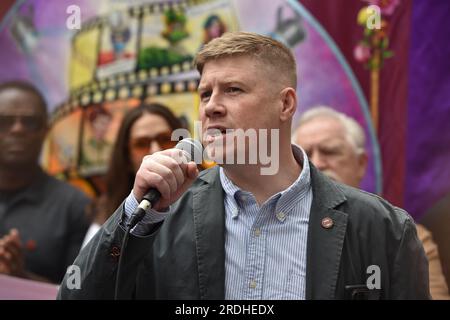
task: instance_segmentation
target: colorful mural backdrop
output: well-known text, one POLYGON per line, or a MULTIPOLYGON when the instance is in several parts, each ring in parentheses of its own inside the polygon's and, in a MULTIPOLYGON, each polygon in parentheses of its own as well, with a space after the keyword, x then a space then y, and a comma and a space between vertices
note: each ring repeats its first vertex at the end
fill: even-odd
POLYGON ((208 41, 228 31, 245 30, 268 35, 283 42, 293 50, 298 63, 299 84, 298 89, 300 97, 296 119, 301 112, 319 105, 328 105, 353 117, 363 126, 368 137, 367 148, 370 157, 369 169, 363 182, 363 188, 372 192, 381 192, 382 178, 380 155, 366 100, 348 63, 328 33, 301 3, 287 0, 245 1, 218 0, 152 1, 107 1, 67 0, 55 1, 30 0, 16 2, 1 24, 0 43, 5 50, 0 51, 0 62, 3 66, 0 81, 16 78, 28 79, 37 85, 44 93, 49 104, 52 126, 43 154, 43 164, 51 173, 71 179, 98 176, 105 172, 115 136, 124 113, 144 100, 160 102, 171 108, 191 128, 198 115, 198 100, 196 89, 199 78, 192 64, 195 54, 208 41), (69 15, 66 11, 69 5, 78 5, 82 22, 80 30, 69 30, 66 25, 69 15))

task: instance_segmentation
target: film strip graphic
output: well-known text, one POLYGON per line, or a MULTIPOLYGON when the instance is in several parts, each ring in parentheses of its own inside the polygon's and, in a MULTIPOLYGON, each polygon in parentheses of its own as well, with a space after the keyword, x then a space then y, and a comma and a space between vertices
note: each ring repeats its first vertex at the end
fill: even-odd
MULTIPOLYGON (((177 0, 169 2, 158 2, 148 3, 137 6, 132 6, 127 9, 129 17, 137 17, 150 14, 159 13, 157 14, 163 13, 167 10, 172 9, 179 11, 184 11, 188 8, 194 6, 210 2, 210 0, 182 0, 176 1, 177 0)), ((86 21, 82 25, 80 30, 75 33, 75 37, 82 33, 89 31, 95 28, 99 28, 104 26, 107 22, 109 16, 105 16, 101 17, 96 17, 86 21)))
MULTIPOLYGON (((84 108, 90 105, 95 104, 122 99, 136 98, 141 100, 149 96, 188 92, 195 92, 198 85, 199 79, 198 73, 193 67, 193 58, 187 58, 183 61, 170 65, 159 67, 154 67, 147 69, 141 69, 137 68, 131 72, 114 74, 103 79, 98 79, 94 76, 95 81, 71 90, 68 100, 56 107, 50 117, 50 126, 79 108, 84 108)), ((163 2, 156 2, 130 7, 125 11, 130 18, 137 18, 141 21, 146 15, 157 14, 161 14, 171 9, 183 12, 190 7, 211 2, 211 0, 181 0, 183 1, 163 2)), ((101 29, 105 27, 108 22, 108 16, 96 17, 84 23, 81 29, 74 36, 72 42, 74 43, 77 37, 94 29, 101 29)), ((73 50, 72 54, 77 55, 81 61, 82 53, 73 50)), ((142 35, 138 34, 138 41, 141 41, 142 35)), ((100 42, 96 45, 100 48, 100 42)))
POLYGON ((192 92, 196 92, 199 82, 199 77, 197 71, 192 69, 192 61, 185 61, 185 62, 169 66, 158 68, 152 68, 148 70, 142 69, 136 72, 118 74, 89 84, 72 91, 68 101, 58 106, 51 115, 50 120, 50 125, 81 107, 86 107, 90 105, 122 99, 136 98, 142 100, 149 96, 163 95, 177 93, 192 92))
POLYGON ((162 13, 167 10, 172 9, 180 11, 183 11, 192 6, 193 6, 205 3, 210 2, 209 0, 183 0, 181 1, 162 2, 143 4, 144 5, 129 8, 128 12, 131 17, 136 16, 157 13, 162 13))

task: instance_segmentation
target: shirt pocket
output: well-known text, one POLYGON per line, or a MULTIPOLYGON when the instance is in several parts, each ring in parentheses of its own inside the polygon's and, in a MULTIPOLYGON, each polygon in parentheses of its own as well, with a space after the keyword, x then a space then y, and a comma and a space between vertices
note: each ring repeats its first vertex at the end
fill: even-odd
POLYGON ((283 300, 305 300, 305 294, 306 278, 305 274, 302 274, 298 272, 290 272, 285 287, 283 300))

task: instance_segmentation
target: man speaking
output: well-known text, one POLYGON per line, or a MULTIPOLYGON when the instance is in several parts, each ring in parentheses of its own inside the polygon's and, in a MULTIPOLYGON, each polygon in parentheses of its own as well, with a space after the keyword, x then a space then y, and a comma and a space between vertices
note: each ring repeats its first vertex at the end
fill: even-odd
POLYGON ((143 160, 130 195, 73 262, 81 272, 81 286, 72 290, 66 284, 68 276, 62 282, 59 294, 60 299, 112 299, 116 291, 121 299, 342 299, 358 298, 381 299, 429 299, 428 268, 422 245, 417 238, 413 220, 405 211, 394 207, 379 197, 337 184, 320 173, 309 161, 304 151, 291 143, 291 121, 297 105, 297 84, 295 59, 289 49, 268 37, 246 32, 226 33, 208 43, 196 56, 196 66, 201 76, 199 88, 203 143, 210 157, 221 165, 199 172, 194 162, 179 161, 180 150, 171 149, 155 153, 143 160), (131 231, 126 248, 121 248, 127 223, 144 195, 153 187, 161 193, 160 199, 131 231), (261 157, 251 162, 256 146, 277 152, 278 163, 276 172, 264 172, 265 163, 261 157), (122 260, 120 285, 115 289, 119 256, 122 260), (235 132, 246 132, 243 140, 235 132), (236 161, 243 153, 246 161, 236 161))

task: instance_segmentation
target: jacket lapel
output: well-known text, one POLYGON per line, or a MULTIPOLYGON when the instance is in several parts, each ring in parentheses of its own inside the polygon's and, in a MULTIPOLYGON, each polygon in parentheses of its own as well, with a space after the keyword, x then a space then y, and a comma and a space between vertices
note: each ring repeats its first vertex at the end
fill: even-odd
POLYGON ((193 208, 195 235, 197 255, 199 283, 200 299, 216 299, 223 300, 225 295, 225 248, 225 215, 223 193, 219 177, 219 171, 217 167, 205 171, 199 178, 202 182, 193 189, 193 208))
POLYGON ((335 299, 336 284, 339 272, 340 262, 346 230, 347 220, 347 214, 335 209, 340 204, 346 201, 346 197, 337 187, 334 183, 324 176, 310 163, 311 171, 311 181, 313 192, 313 198, 309 222, 308 232, 307 255, 306 280, 306 299, 335 299), (331 218, 332 226, 328 225, 331 218))

